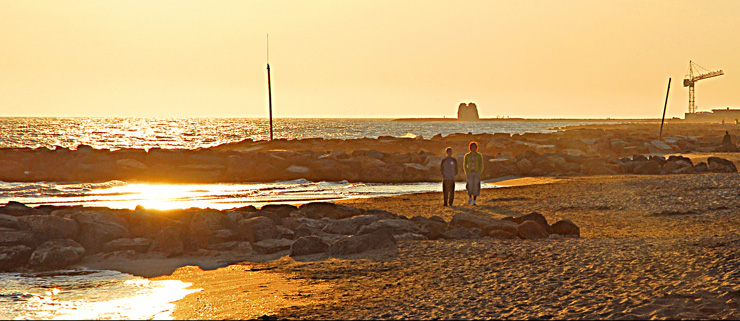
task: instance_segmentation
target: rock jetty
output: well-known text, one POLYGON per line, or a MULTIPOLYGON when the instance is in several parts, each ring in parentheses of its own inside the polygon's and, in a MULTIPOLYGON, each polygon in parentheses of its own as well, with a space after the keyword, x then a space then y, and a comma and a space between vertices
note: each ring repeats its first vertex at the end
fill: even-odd
MULTIPOLYGON (((75 148, 0 149, 0 181, 87 181, 132 180, 155 182, 191 182, 195 183, 240 182, 261 182, 304 178, 313 181, 382 182, 386 183, 405 182, 440 181, 439 166, 445 147, 453 147, 456 158, 461 159, 470 141, 478 141, 485 163, 482 179, 512 175, 523 176, 558 176, 636 174, 679 174, 736 171, 735 165, 728 161, 715 158, 696 163, 680 155, 690 153, 709 153, 719 151, 725 127, 672 124, 670 132, 661 139, 644 133, 654 129, 648 125, 601 125, 597 127, 579 127, 546 134, 454 134, 443 136, 408 138, 386 137, 343 140, 339 139, 315 139, 260 141, 248 140, 207 149, 184 150, 152 149, 148 150, 132 149, 108 150, 82 145, 75 148)), ((457 180, 464 181, 461 173, 457 180)))
POLYGON ((35 270, 62 268, 77 263, 86 256, 100 254, 130 257, 147 253, 159 253, 164 257, 175 257, 183 255, 218 256, 225 253, 256 254, 278 254, 294 256, 345 257, 370 251, 395 252, 401 240, 476 239, 485 237, 499 239, 536 239, 552 237, 580 237, 578 226, 568 221, 560 221, 550 226, 544 216, 537 213, 503 219, 495 219, 489 216, 464 213, 457 214, 449 222, 439 217, 428 218, 417 216, 411 218, 382 210, 368 210, 331 203, 310 203, 298 207, 290 205, 267 205, 259 209, 251 206, 222 211, 196 208, 166 211, 150 210, 140 207, 134 210, 99 208, 48 206, 30 207, 17 202, 10 202, 0 208, 0 271, 35 270))

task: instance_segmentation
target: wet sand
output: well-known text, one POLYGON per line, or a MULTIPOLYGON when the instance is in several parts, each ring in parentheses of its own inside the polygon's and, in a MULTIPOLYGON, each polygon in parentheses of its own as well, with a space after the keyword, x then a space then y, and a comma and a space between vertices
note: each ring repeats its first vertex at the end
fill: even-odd
POLYGON ((206 272, 190 267, 180 268, 170 277, 192 283, 194 287, 205 289, 179 300, 173 317, 191 319, 255 318, 263 315, 294 319, 476 319, 480 318, 547 319, 642 319, 660 318, 739 319, 740 312, 740 174, 703 174, 658 176, 607 176, 564 178, 548 183, 484 190, 478 206, 462 205, 466 198, 464 190, 456 192, 456 207, 442 207, 440 192, 381 198, 348 200, 339 203, 365 208, 383 209, 408 216, 440 216, 448 220, 457 213, 466 212, 498 217, 540 212, 551 222, 567 217, 580 226, 582 239, 552 238, 538 241, 483 239, 471 240, 400 241, 398 254, 371 253, 354 259, 292 258, 286 257, 254 263, 246 262, 206 272))

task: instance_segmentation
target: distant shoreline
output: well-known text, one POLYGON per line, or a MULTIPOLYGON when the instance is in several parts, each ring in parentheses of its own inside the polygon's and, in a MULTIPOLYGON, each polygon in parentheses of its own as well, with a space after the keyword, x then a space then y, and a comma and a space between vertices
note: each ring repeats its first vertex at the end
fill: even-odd
MULTIPOLYGON (((489 121, 519 121, 528 122, 551 121, 561 121, 565 122, 582 121, 607 122, 651 122, 660 121, 660 119, 589 119, 567 118, 547 119, 549 118, 483 118, 472 122, 489 121)), ((398 118, 391 121, 405 121, 432 122, 436 121, 455 122, 469 122, 467 121, 461 121, 456 118, 398 118)), ((665 119, 672 121, 677 121, 683 119, 665 119)))

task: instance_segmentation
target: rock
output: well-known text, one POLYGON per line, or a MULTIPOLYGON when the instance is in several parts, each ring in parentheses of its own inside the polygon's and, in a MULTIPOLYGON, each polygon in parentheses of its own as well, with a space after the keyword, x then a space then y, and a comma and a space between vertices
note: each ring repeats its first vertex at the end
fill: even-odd
POLYGON ((708 172, 709 170, 709 168, 705 162, 700 162, 694 166, 694 171, 698 173, 708 172))
POLYGON ((552 225, 552 229, 554 234, 580 237, 580 228, 575 224, 569 220, 564 219, 557 222, 552 225))
MULTIPOLYGON (((211 237, 208 243, 209 245, 212 244, 223 243, 227 242, 236 241, 240 238, 237 233, 230 229, 219 229, 210 233, 211 237)), ((292 236, 293 231, 290 231, 292 236)))
POLYGON ((517 162, 516 165, 519 175, 525 176, 526 175, 530 173, 534 168, 534 167, 531 161, 525 158, 523 158, 517 162))
POLYGON ((437 220, 427 218, 419 216, 416 216, 411 219, 415 224, 421 228, 420 234, 431 240, 435 240, 443 237, 444 233, 446 230, 448 225, 443 219, 441 223, 437 220))
POLYGON ((654 147, 662 151, 670 151, 672 150, 671 146, 670 146, 666 144, 660 140, 654 140, 650 142, 654 147))
POLYGON ((102 247, 102 251, 106 252, 110 252, 132 250, 136 252, 143 253, 147 253, 152 243, 152 240, 144 238, 119 238, 105 243, 102 247))
POLYGON ((30 230, 38 240, 44 241, 54 239, 72 239, 77 237, 79 228, 77 222, 71 219, 48 215, 28 215, 20 217, 19 222, 23 229, 30 230))
POLYGON ((283 251, 289 250, 294 241, 285 239, 266 239, 252 244, 253 249, 257 252, 263 254, 270 254, 278 252, 283 251))
POLYGON ((86 250, 82 245, 71 239, 54 239, 41 244, 31 255, 29 261, 29 265, 52 268, 61 268, 77 262, 86 254, 86 250))
POLYGON ((361 210, 353 207, 341 205, 337 205, 333 203, 323 202, 316 202, 302 205, 298 209, 298 214, 314 219, 320 219, 325 217, 335 219, 343 219, 362 214, 361 210))
POLYGON ((313 229, 322 230, 329 222, 326 220, 313 219, 304 217, 289 217, 281 220, 281 225, 286 227, 294 231, 296 231, 300 226, 304 225, 313 229))
POLYGON ((223 243, 209 245, 208 249, 212 250, 223 251, 233 251, 245 253, 251 253, 254 251, 251 243, 247 242, 232 241, 223 243))
POLYGON ((266 213, 274 214, 274 216, 278 218, 275 223, 278 224, 280 223, 280 219, 285 218, 290 216, 290 214, 299 209, 295 206, 287 204, 269 204, 262 207, 257 213, 261 215, 267 216, 266 213))
POLYGON ((31 247, 35 247, 38 243, 36 238, 33 232, 25 230, 14 230, 11 229, 7 230, 0 230, 0 246, 6 246, 25 245, 31 247))
POLYGON ((291 257, 307 255, 323 253, 328 249, 329 245, 320 238, 316 236, 299 237, 290 247, 290 255, 291 257))
POLYGON ((123 171, 143 171, 148 169, 148 167, 144 164, 136 160, 132 159, 121 159, 116 161, 116 164, 117 168, 123 171))
POLYGON ((418 240, 425 240, 429 239, 425 236, 421 234, 411 233, 404 233, 402 234, 394 235, 394 237, 397 241, 406 240, 413 240, 411 241, 418 240))
POLYGON ((508 159, 490 159, 487 164, 484 168, 484 172, 489 173, 489 177, 498 177, 514 175, 519 174, 515 163, 508 159))
POLYGON ((415 224, 411 221, 406 219, 383 219, 361 227, 358 234, 366 234, 375 232, 379 230, 386 230, 390 233, 394 235, 402 234, 407 233, 415 233, 417 234, 421 232, 421 229, 415 224))
POLYGON ((185 242, 183 236, 183 230, 182 226, 172 225, 159 232, 153 241, 149 250, 151 252, 160 252, 169 257, 177 256, 185 253, 185 242))
POLYGON ((222 242, 224 240, 216 240, 216 231, 224 229, 224 219, 225 217, 223 213, 216 211, 200 211, 195 214, 192 219, 189 226, 191 233, 191 238, 197 243, 200 248, 207 248, 209 244, 222 242))
POLYGON ((19 226, 18 217, 5 214, 0 214, 0 227, 16 229, 20 227, 19 226))
POLYGON ((348 235, 357 234, 361 227, 382 219, 381 217, 374 215, 360 215, 344 219, 332 221, 323 228, 323 232, 334 234, 341 234, 348 235))
POLYGON ((252 243, 255 243, 264 240, 278 237, 279 234, 272 219, 262 216, 255 217, 241 220, 238 226, 238 231, 244 239, 252 243))
POLYGON ((305 174, 311 171, 310 170, 310 169, 306 167, 302 166, 292 165, 286 169, 287 172, 295 174, 305 174))
POLYGON ((525 239, 531 239, 529 240, 536 239, 546 238, 550 235, 543 226, 535 221, 528 220, 523 222, 519 225, 517 233, 520 238, 525 239))
POLYGON ((17 245, 13 246, 0 246, 0 272, 8 271, 14 268, 23 266, 27 264, 33 250, 29 247, 24 245, 17 245))
POLYGON ((722 158, 716 157, 709 157, 707 160, 708 167, 710 171, 715 172, 721 172, 726 173, 737 172, 737 169, 733 162, 722 158))
MULTIPOLYGON (((534 221, 541 225, 550 234, 551 228, 548 223, 546 218, 541 214, 537 212, 533 212, 531 213, 517 217, 509 217, 502 219, 504 220, 513 222, 519 225, 528 220, 534 221)), ((506 231, 514 231, 510 229, 506 231)), ((518 226, 517 229, 518 231, 518 226)))
POLYGON ((492 230, 503 230, 515 233, 519 222, 513 223, 508 221, 495 219, 489 216, 485 216, 466 213, 459 213, 454 216, 450 222, 450 226, 470 228, 479 228, 483 234, 487 234, 492 230))
POLYGON ((24 204, 14 201, 9 201, 6 205, 0 208, 0 214, 4 214, 14 216, 40 215, 44 215, 45 213, 39 210, 29 207, 24 204))
POLYGON ((379 250, 381 249, 398 251, 397 243, 392 233, 385 229, 381 229, 370 233, 352 236, 351 236, 338 240, 329 246, 326 253, 332 256, 341 256, 361 253, 372 250, 379 250))
POLYGON ((444 233, 443 236, 446 239, 478 239, 482 237, 483 233, 481 229, 475 228, 456 227, 449 230, 444 233))
POLYGON ((518 238, 518 236, 517 232, 512 233, 508 231, 500 230, 491 230, 486 236, 498 239, 511 239, 518 238))
POLYGON ((130 234, 128 230, 123 224, 127 224, 125 220, 111 213, 99 212, 72 213, 71 217, 78 223, 79 229, 79 233, 76 238, 91 254, 102 250, 105 243, 122 238, 129 238, 130 234))
POLYGON ((661 164, 656 162, 650 161, 647 161, 638 163, 634 166, 633 174, 648 175, 654 175, 661 174, 662 169, 661 164))
POLYGON ((413 182, 427 181, 430 174, 430 169, 421 164, 413 163, 403 163, 404 172, 403 177, 404 177, 404 181, 413 182))

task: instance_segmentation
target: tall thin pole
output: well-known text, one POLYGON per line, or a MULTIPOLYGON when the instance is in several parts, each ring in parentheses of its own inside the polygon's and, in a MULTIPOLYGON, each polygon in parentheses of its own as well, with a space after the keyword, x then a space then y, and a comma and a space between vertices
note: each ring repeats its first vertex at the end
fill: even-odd
POLYGON ((269 61, 269 33, 267 36, 267 68, 268 84, 268 88, 269 110, 270 132, 270 140, 273 140, 273 128, 272 109, 271 88, 270 68, 269 61))
POLYGON ((671 78, 669 78, 668 84, 665 101, 664 106, 663 114, 661 124, 659 138, 662 138, 662 134, 663 126, 665 118, 665 113, 666 113, 668 97, 670 89, 671 78))

